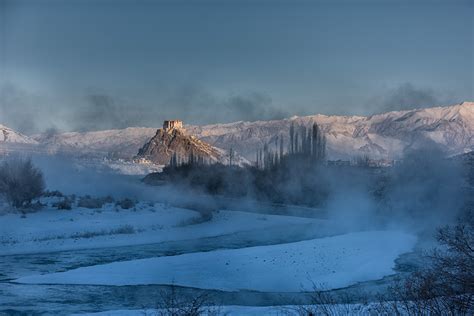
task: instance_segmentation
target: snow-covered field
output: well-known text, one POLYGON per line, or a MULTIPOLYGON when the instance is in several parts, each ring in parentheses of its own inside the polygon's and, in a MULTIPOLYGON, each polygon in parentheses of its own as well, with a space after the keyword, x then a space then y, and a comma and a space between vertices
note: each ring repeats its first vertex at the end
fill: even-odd
POLYGON ((411 251, 417 239, 412 235, 393 231, 372 231, 346 234, 342 235, 284 244, 205 252, 192 253, 180 255, 127 261, 81 268, 59 273, 23 277, 16 281, 22 283, 57 284, 131 285, 168 284, 197 288, 229 291, 250 290, 272 292, 294 292, 311 290, 314 284, 319 284, 326 289, 342 288, 358 282, 378 279, 393 273, 394 261, 400 254, 411 251))
POLYGON ((131 209, 122 209, 112 204, 107 204, 100 209, 75 208, 71 210, 60 210, 49 208, 24 215, 17 213, 11 213, 0 215, 2 226, 0 233, 0 255, 27 253, 33 253, 134 245, 155 243, 168 241, 189 240, 255 230, 265 231, 273 228, 298 227, 297 225, 317 225, 323 227, 328 221, 295 217, 257 214, 245 212, 231 211, 222 211, 214 212, 212 220, 201 222, 201 217, 198 212, 186 209, 173 207, 159 203, 147 203, 141 202, 131 209))

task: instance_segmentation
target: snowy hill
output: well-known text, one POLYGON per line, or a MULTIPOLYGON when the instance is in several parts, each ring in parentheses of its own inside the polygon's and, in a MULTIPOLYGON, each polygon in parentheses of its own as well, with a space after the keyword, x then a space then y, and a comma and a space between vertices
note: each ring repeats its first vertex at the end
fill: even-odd
POLYGON ((33 144, 31 145, 38 144, 36 143, 38 142, 31 138, 13 130, 7 127, 0 124, 0 145, 11 144, 33 144))
POLYGON ((74 132, 60 133, 52 135, 41 134, 33 136, 37 141, 41 143, 46 150, 51 153, 58 153, 56 152, 99 157, 122 158, 131 158, 136 155, 138 151, 156 132, 156 128, 130 127, 125 129, 108 130, 88 132, 74 132))
POLYGON ((32 152, 36 151, 37 146, 38 142, 37 141, 10 128, 0 124, 0 159, 4 155, 10 152, 32 152))

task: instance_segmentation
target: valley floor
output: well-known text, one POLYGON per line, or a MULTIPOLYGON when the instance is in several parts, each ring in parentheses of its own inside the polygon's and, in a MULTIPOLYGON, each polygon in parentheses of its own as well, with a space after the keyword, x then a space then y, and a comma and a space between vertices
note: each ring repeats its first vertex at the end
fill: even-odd
MULTIPOLYGON (((145 306, 153 308, 160 290, 171 285, 192 291, 203 289, 221 298, 224 304, 254 304, 276 305, 284 297, 283 302, 289 302, 300 293, 310 290, 313 283, 329 289, 341 288, 394 275, 395 261, 400 255, 412 251, 416 241, 414 236, 398 231, 371 231, 347 233, 337 223, 330 220, 226 210, 214 211, 212 217, 204 220, 199 212, 158 203, 141 202, 131 209, 122 209, 114 204, 107 204, 99 209, 74 208, 70 210, 58 210, 51 207, 25 215, 10 213, 1 215, 2 227, 0 234, 0 311, 49 312, 64 314, 105 311, 117 313, 143 313, 139 310, 145 306)), ((250 314, 274 314, 274 307, 224 307, 231 315, 250 314)))

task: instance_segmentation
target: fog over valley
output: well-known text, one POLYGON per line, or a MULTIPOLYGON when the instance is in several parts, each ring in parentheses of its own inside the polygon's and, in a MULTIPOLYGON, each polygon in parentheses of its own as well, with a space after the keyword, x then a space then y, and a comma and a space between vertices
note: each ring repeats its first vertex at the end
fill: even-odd
POLYGON ((173 316, 248 315, 401 315, 474 315, 474 123, 473 2, 461 0, 251 1, 242 0, 214 1, 0 0, 0 315, 150 315, 173 316))

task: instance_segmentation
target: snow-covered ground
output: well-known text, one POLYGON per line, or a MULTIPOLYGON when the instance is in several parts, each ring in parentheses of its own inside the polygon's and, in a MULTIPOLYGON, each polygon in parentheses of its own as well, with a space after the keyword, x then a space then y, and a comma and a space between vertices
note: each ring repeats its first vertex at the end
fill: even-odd
POLYGON ((265 231, 274 228, 296 227, 310 224, 322 226, 328 221, 286 216, 266 215, 234 211, 224 211, 214 212, 211 221, 200 222, 201 217, 198 212, 186 209, 173 207, 159 203, 149 203, 141 202, 131 209, 122 209, 112 204, 106 204, 100 209, 75 208, 71 210, 60 210, 48 208, 24 215, 17 213, 11 213, 0 215, 2 226, 0 233, 0 255, 27 253, 33 253, 120 246, 144 244, 182 240, 189 240, 255 230, 265 231))
POLYGON ((172 284, 188 287, 229 291, 250 290, 269 292, 294 292, 311 290, 316 283, 325 289, 342 288, 359 282, 378 279, 394 273, 394 261, 400 254, 412 251, 417 237, 406 233, 394 231, 372 231, 353 233, 285 244, 210 251, 171 256, 126 261, 80 268, 64 272, 30 276, 19 278, 16 282, 32 284, 79 284, 102 285, 129 285, 172 284))

